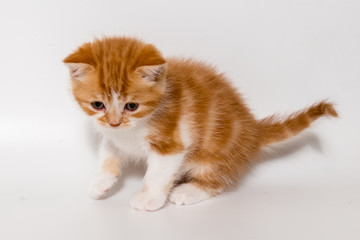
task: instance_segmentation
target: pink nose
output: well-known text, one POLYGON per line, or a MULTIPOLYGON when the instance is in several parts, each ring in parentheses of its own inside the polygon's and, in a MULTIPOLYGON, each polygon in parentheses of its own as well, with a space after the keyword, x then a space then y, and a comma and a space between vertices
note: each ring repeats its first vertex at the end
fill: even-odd
POLYGON ((118 122, 120 123, 110 123, 108 124, 112 127, 117 127, 122 123, 118 122))

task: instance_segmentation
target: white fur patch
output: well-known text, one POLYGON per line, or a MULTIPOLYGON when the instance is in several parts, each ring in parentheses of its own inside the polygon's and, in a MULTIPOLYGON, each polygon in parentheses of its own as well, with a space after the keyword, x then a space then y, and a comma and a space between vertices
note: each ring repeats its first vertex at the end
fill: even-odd
POLYGON ((117 181, 117 177, 109 173, 103 172, 99 172, 94 178, 90 185, 89 192, 90 197, 94 199, 99 199, 103 198, 110 189, 117 181))
POLYGON ((111 108, 113 111, 114 112, 115 112, 118 117, 119 119, 121 114, 124 108, 125 104, 124 102, 119 100, 119 94, 114 91, 112 91, 112 95, 111 108))
POLYGON ((155 211, 161 208, 166 202, 166 200, 167 196, 165 195, 158 194, 152 195, 152 192, 138 192, 130 201, 130 206, 134 209, 142 211, 155 211))
POLYGON ((190 183, 185 183, 187 184, 182 184, 173 189, 172 193, 170 194, 169 201, 174 204, 179 206, 182 205, 194 204, 207 199, 210 198, 210 195, 197 187, 190 183))
POLYGON ((187 148, 191 146, 192 142, 191 134, 188 123, 187 122, 185 118, 182 118, 179 123, 180 132, 180 136, 183 144, 185 148, 187 148))
POLYGON ((112 146, 116 148, 118 154, 125 160, 131 159, 134 160, 143 160, 147 158, 149 154, 150 150, 150 146, 146 139, 145 139, 148 134, 148 129, 146 119, 137 119, 138 121, 132 127, 128 128, 104 128, 100 126, 96 125, 98 131, 100 131, 104 137, 110 141, 112 146))

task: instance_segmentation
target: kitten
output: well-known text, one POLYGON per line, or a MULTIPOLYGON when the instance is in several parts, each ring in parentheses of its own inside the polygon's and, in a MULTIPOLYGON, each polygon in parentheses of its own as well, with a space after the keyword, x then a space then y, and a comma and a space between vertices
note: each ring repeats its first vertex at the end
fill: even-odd
POLYGON ((70 70, 73 94, 83 111, 91 117, 102 136, 99 152, 101 164, 91 185, 91 196, 96 199, 102 198, 120 177, 123 163, 130 159, 145 159, 148 165, 144 180, 143 189, 130 200, 131 207, 140 210, 152 211, 160 209, 168 200, 176 205, 193 204, 214 196, 235 185, 238 181, 249 169, 256 155, 262 147, 288 138, 299 133, 320 117, 325 116, 337 117, 337 113, 331 104, 323 101, 296 113, 281 122, 272 116, 261 120, 256 120, 240 96, 223 75, 218 73, 214 68, 200 62, 178 58, 165 59, 154 46, 133 38, 119 37, 111 37, 84 44, 63 60, 70 70))

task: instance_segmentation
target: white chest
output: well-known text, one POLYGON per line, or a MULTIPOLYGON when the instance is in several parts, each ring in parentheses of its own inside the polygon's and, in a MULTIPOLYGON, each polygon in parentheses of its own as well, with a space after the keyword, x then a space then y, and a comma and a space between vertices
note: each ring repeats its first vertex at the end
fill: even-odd
POLYGON ((132 159, 140 160, 145 159, 149 156, 150 146, 146 138, 148 132, 147 128, 145 127, 140 127, 132 129, 120 129, 111 131, 103 132, 104 136, 105 137, 112 142, 112 143, 118 150, 120 155, 125 158, 132 159))

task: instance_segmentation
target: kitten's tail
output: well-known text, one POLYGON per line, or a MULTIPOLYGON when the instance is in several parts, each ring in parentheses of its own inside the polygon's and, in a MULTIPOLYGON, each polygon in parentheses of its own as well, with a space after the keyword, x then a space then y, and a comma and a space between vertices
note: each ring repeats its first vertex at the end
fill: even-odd
POLYGON ((322 101, 307 108, 294 113, 289 116, 284 120, 280 120, 274 115, 265 118, 259 121, 259 126, 261 142, 263 146, 267 145, 284 140, 299 133, 310 126, 311 123, 316 120, 320 117, 326 116, 331 117, 339 117, 332 103, 329 103, 325 101, 322 101))

